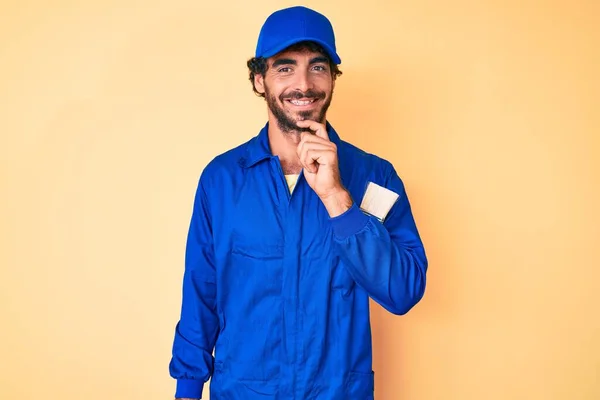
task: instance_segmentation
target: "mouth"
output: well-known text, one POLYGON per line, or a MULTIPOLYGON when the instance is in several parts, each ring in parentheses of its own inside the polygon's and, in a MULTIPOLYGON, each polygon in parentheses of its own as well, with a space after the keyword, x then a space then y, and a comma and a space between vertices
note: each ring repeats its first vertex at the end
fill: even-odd
POLYGON ((309 109, 314 107, 315 105, 319 100, 320 99, 314 98, 304 98, 300 99, 288 99, 284 100, 289 104, 292 105, 294 109, 309 109))

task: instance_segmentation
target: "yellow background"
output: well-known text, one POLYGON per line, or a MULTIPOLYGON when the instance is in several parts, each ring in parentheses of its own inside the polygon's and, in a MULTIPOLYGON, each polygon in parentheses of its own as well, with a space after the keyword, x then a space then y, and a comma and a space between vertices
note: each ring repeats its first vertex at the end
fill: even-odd
MULTIPOLYGON (((373 304, 376 400, 600 399, 600 228, 599 7, 598 1, 443 1, 307 1, 332 19, 336 30, 344 75, 339 79, 329 118, 343 138, 392 161, 404 179, 430 260, 429 281, 424 300, 405 317, 394 317, 373 304)), ((211 2, 196 0, 157 0, 24 1, 2 1, 0 11, 0 180, 1 184, 0 233, 0 399, 170 399, 175 387, 167 372, 174 327, 178 317, 185 240, 197 177, 210 158, 254 136, 267 118, 265 103, 251 92, 245 62, 252 54, 260 25, 272 10, 295 3, 274 0, 211 2)))

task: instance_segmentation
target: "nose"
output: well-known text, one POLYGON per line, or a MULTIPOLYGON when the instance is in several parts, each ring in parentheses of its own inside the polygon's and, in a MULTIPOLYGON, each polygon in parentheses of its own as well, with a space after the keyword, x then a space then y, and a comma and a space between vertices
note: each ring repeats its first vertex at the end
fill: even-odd
POLYGON ((301 70, 296 73, 295 89, 304 93, 308 90, 313 88, 313 84, 308 73, 309 72, 305 70, 301 70))

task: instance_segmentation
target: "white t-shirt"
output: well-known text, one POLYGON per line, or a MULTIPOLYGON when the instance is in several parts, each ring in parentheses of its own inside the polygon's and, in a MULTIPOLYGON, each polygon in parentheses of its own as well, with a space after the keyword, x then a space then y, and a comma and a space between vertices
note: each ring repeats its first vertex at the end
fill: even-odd
POLYGON ((290 191, 290 193, 292 193, 294 188, 295 188, 296 183, 299 176, 299 174, 288 174, 290 175, 285 175, 285 178, 290 191))

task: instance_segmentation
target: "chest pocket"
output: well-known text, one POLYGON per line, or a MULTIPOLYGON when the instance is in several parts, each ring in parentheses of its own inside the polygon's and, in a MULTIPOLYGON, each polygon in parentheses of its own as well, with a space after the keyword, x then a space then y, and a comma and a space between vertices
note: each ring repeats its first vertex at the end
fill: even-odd
POLYGON ((267 240, 258 232, 253 236, 242 235, 238 233, 232 234, 230 261, 230 266, 237 277, 236 281, 242 291, 249 294, 252 291, 254 296, 274 295, 279 290, 280 292, 283 279, 283 264, 284 252, 283 241, 267 240))
POLYGON ((261 234, 260 229, 257 229, 255 233, 251 235, 247 234, 243 234, 234 231, 232 235, 231 248, 231 253, 249 259, 264 261, 283 259, 283 252, 284 248, 283 241, 272 238, 266 238, 261 234))

